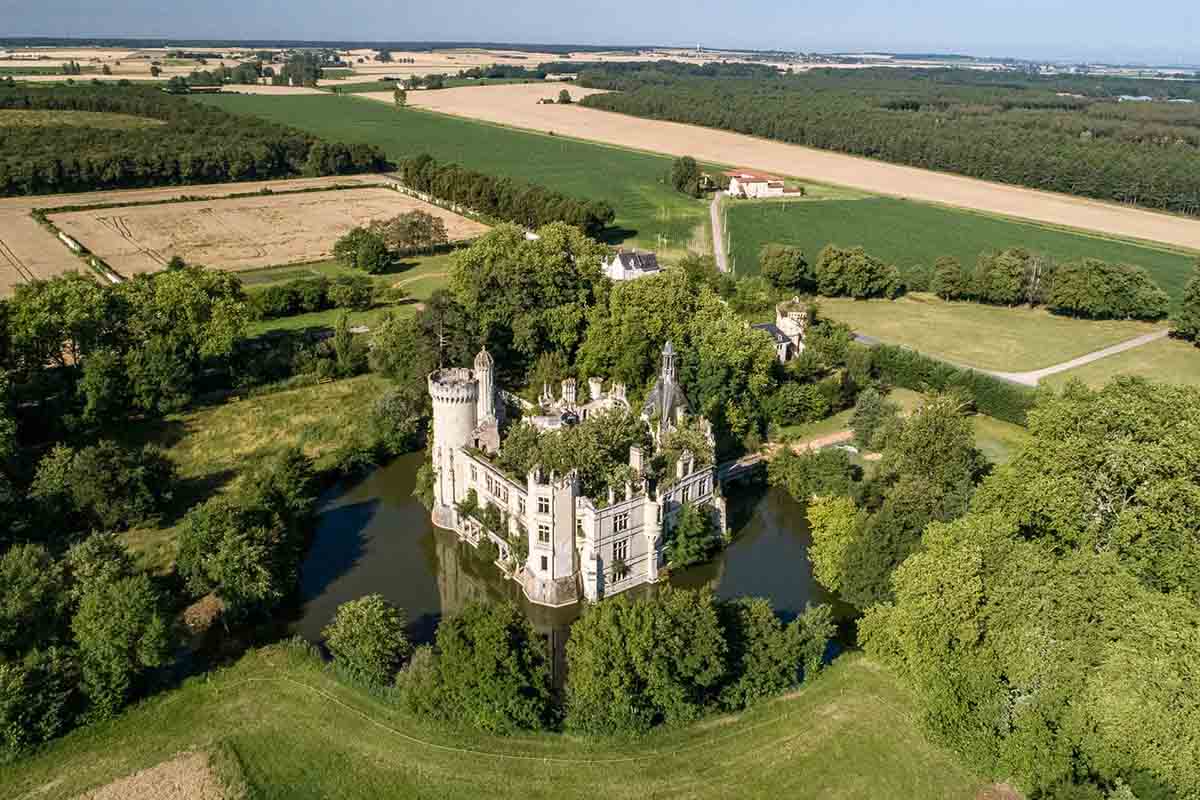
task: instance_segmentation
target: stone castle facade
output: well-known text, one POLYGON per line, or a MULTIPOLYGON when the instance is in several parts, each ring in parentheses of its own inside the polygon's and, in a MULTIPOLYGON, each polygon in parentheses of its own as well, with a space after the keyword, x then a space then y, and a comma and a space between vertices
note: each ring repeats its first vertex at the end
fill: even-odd
MULTIPOLYGON (((501 449, 505 396, 497 390, 494 361, 485 350, 476 357, 474 368, 439 369, 428 377, 433 408, 432 463, 434 474, 433 522, 476 546, 490 539, 501 553, 498 562, 521 586, 530 602, 550 606, 570 605, 582 599, 594 600, 658 580, 664 561, 665 536, 685 502, 708 508, 723 533, 726 515, 715 465, 700 467, 687 451, 677 460, 674 474, 655 482, 644 477, 652 454, 632 446, 628 462, 637 479, 601 498, 584 497, 577 476, 548 474, 536 468, 521 482, 504 473, 491 459, 501 449), (502 522, 500 531, 486 529, 479 514, 463 513, 464 504, 473 492, 479 508, 495 507, 502 522)), ((558 399, 545 386, 538 404, 525 409, 521 422, 548 431, 575 424, 607 409, 631 409, 623 384, 613 383, 606 393, 603 379, 589 379, 587 402, 579 402, 575 380, 564 381, 558 399)), ((686 420, 687 402, 676 380, 675 354, 669 343, 663 351, 662 369, 640 415, 651 431, 655 448, 674 426, 686 420)), ((704 423, 711 442, 711 428, 704 423)))

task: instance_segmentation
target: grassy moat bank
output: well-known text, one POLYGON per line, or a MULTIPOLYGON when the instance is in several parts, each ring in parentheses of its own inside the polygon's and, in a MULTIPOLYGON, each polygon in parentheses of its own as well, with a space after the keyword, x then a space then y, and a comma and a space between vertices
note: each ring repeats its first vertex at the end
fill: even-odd
POLYGON ((229 668, 189 680, 179 689, 147 700, 114 721, 79 730, 2 773, 0 795, 7 797, 69 798, 189 752, 207 753, 216 777, 229 788, 254 798, 508 798, 784 797, 793 798, 968 798, 982 783, 956 757, 925 739, 907 694, 888 673, 860 654, 842 656, 818 679, 797 692, 738 715, 713 718, 686 728, 661 730, 637 741, 588 740, 556 733, 502 738, 461 730, 450 731, 401 712, 386 699, 341 684, 321 662, 300 648, 280 645, 251 652, 229 668))

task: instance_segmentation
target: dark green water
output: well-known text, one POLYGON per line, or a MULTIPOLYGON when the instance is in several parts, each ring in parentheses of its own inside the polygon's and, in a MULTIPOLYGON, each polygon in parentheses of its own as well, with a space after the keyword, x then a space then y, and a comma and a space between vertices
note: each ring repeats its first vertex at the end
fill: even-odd
MULTIPOLYGON (((415 640, 429 641, 439 618, 474 600, 510 598, 521 604, 539 631, 548 636, 559 654, 570 624, 578 615, 578 608, 550 609, 526 603, 516 583, 502 578, 494 566, 476 559, 473 548, 459 542, 454 534, 434 527, 425 508, 411 496, 422 454, 413 454, 380 469, 357 484, 343 488, 326 502, 309 556, 304 564, 301 586, 304 603, 292 631, 316 642, 340 603, 377 592, 407 612, 415 640)), ((734 542, 712 562, 673 574, 671 584, 691 588, 711 585, 720 597, 761 596, 769 598, 778 611, 788 617, 802 611, 807 602, 835 602, 812 578, 806 552, 810 537, 802 507, 781 490, 732 486, 727 491, 734 542)))

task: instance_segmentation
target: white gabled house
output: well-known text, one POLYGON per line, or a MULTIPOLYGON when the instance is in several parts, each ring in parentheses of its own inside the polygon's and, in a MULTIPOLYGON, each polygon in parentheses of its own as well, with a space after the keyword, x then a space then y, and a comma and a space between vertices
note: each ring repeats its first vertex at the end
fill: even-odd
POLYGON ((605 275, 613 281, 625 281, 661 272, 661 268, 654 253, 619 249, 601 264, 605 275))

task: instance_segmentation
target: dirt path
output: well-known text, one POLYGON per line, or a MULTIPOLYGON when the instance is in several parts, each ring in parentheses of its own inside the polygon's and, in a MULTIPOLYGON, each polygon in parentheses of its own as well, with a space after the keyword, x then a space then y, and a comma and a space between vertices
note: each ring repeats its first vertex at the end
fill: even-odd
POLYGON ((990 374, 1010 381, 1030 386, 1037 386, 1042 378, 1074 369, 1104 358, 1139 347, 1166 337, 1170 332, 1166 329, 1161 329, 1093 352, 1046 368, 1025 372, 1013 372, 985 371, 990 374))
MULTIPOLYGON (((409 103, 415 107, 518 127, 677 156, 689 155, 700 161, 734 165, 858 189, 872 193, 950 205, 1000 215, 1200 250, 1200 221, 1129 207, 915 168, 690 125, 639 118, 572 105, 538 104, 537 100, 549 93, 543 84, 473 87, 409 93, 409 103)), ((392 104, 390 92, 361 95, 392 104)), ((572 95, 579 98, 596 92, 573 85, 572 95)))
POLYGON ((710 212, 713 240, 713 250, 719 272, 729 272, 727 256, 724 245, 724 236, 720 216, 720 206, 721 192, 716 192, 710 206, 710 212))

